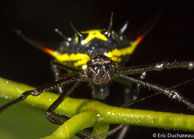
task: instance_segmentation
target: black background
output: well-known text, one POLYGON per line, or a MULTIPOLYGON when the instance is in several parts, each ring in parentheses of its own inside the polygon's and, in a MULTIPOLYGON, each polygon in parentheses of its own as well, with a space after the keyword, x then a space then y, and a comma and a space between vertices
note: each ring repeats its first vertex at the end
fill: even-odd
MULTIPOLYGON (((138 47, 127 65, 141 65, 159 62, 166 60, 171 61, 194 60, 194 34, 194 6, 192 1, 179 2, 174 0, 166 2, 162 1, 147 0, 147 1, 140 0, 130 1, 125 0, 115 1, 106 1, 100 0, 96 1, 88 0, 79 1, 61 0, 43 0, 39 1, 27 0, 29 1, 19 0, 15 1, 8 1, 0 4, 0 76, 2 77, 36 86, 52 81, 53 77, 51 72, 49 63, 50 59, 49 57, 27 43, 20 38, 11 31, 12 27, 20 29, 28 35, 46 42, 60 41, 62 39, 53 30, 57 27, 68 36, 74 34, 69 24, 70 20, 71 20, 78 30, 85 30, 97 28, 106 28, 108 25, 111 12, 114 11, 114 17, 113 28, 117 30, 129 19, 129 26, 126 35, 135 36, 146 26, 151 23, 156 16, 163 12, 160 20, 149 34, 138 47)), ((192 113, 192 111, 187 109, 187 107, 174 101, 169 100, 166 96, 161 95, 133 105, 134 109, 135 108, 184 113, 192 113)), ((176 84, 187 80, 194 77, 194 72, 187 70, 175 70, 171 71, 158 72, 149 73, 146 79, 147 81, 169 87, 176 84)), ((132 126, 128 134, 128 138, 139 138, 143 136, 150 138, 152 138, 152 132, 174 132, 151 128, 147 128, 132 126)), ((193 96, 194 90, 193 82, 177 89, 190 100, 194 102, 193 96)), ((111 92, 110 102, 121 103, 122 99, 121 94, 117 88, 113 89, 116 90, 111 92)), ((74 97, 91 97, 89 92, 84 96, 83 93, 77 91, 74 97)), ((149 95, 148 90, 143 90, 141 97, 149 95)), ((86 86, 85 87, 79 87, 84 90, 86 86)))

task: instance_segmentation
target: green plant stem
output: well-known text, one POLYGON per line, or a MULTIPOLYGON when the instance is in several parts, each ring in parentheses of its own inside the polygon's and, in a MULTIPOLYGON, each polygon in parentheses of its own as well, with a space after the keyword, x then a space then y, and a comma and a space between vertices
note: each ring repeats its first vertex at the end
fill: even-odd
MULTIPOLYGON (((169 129, 179 130, 194 131, 194 116, 190 115, 180 114, 176 114, 164 112, 159 112, 144 110, 131 109, 115 107, 109 106, 100 102, 92 100, 84 99, 75 99, 68 97, 59 105, 55 111, 55 113, 62 115, 70 116, 71 117, 83 112, 90 112, 94 113, 97 117, 98 122, 94 122, 92 118, 90 126, 94 126, 94 123, 103 124, 122 124, 137 125, 151 127, 155 127, 169 129)), ((0 97, 8 99, 12 99, 16 98, 24 92, 24 91, 34 89, 34 88, 27 85, 10 81, 0 78, 0 97)), ((58 95, 53 93, 45 92, 38 96, 29 96, 24 102, 38 108, 45 109, 45 110, 57 99, 58 95)), ((68 127, 68 129, 73 131, 72 134, 85 127, 80 127, 76 129, 70 129, 72 128, 76 128, 76 126, 72 126, 68 127)), ((89 118, 92 114, 89 116, 88 114, 89 118)), ((84 121, 81 120, 80 122, 84 121)))
POLYGON ((74 135, 76 133, 81 130, 85 128, 91 127, 93 125, 97 122, 97 114, 95 112, 89 111, 84 111, 86 112, 82 112, 74 116, 63 124, 49 136, 44 138, 45 139, 57 139, 55 138, 60 139, 60 138, 63 139, 68 139, 74 135))

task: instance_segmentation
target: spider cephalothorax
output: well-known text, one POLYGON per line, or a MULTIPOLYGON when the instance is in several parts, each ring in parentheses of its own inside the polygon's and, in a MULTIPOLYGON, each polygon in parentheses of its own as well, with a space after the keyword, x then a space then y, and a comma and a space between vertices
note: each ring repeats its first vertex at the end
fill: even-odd
POLYGON ((112 77, 114 73, 116 67, 114 62, 109 58, 105 56, 101 55, 97 55, 99 56, 96 56, 90 60, 87 64, 87 69, 83 72, 85 73, 85 77, 90 78, 93 83, 98 84, 104 84, 110 82, 112 79, 112 77))

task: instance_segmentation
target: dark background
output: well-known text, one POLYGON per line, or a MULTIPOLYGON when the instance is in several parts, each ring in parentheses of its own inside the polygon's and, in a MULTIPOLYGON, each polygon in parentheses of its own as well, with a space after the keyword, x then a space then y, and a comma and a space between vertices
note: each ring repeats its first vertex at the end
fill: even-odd
MULTIPOLYGON (((0 76, 8 79, 25 83, 30 85, 37 86, 52 81, 53 77, 50 68, 49 61, 52 59, 27 43, 16 35, 11 30, 12 27, 20 29, 29 36, 48 43, 55 41, 60 41, 61 37, 52 30, 57 27, 66 35, 72 35, 73 32, 69 24, 70 20, 78 30, 85 30, 98 28, 107 28, 111 12, 114 11, 114 16, 113 29, 118 30, 129 19, 129 27, 125 35, 135 37, 143 29, 153 21, 158 14, 162 13, 160 20, 149 34, 137 48, 135 52, 132 56, 127 66, 134 65, 141 65, 159 62, 166 60, 171 61, 194 60, 194 44, 193 40, 194 36, 194 5, 192 1, 184 1, 180 2, 173 0, 167 2, 150 0, 145 1, 141 0, 130 1, 124 0, 117 1, 89 0, 81 1, 71 0, 43 0, 39 1, 27 0, 19 0, 15 1, 0 2, 0 76)), ((192 114, 192 111, 182 104, 168 99, 166 96, 161 95, 133 105, 133 108, 145 109, 163 111, 192 114)), ((169 87, 178 83, 183 82, 194 77, 194 72, 187 70, 174 70, 172 71, 166 71, 149 73, 146 79, 147 81, 169 87)), ((38 135, 38 132, 44 132, 44 129, 53 125, 49 124, 40 130, 36 129, 29 123, 18 125, 17 126, 24 130, 26 125, 28 130, 25 135, 20 131, 14 132, 14 129, 9 129, 15 125, 21 123, 12 123, 10 119, 5 116, 1 119, 4 124, 0 124, 2 131, 7 132, 13 131, 12 135, 20 136, 17 138, 25 138, 27 136, 33 138, 41 137, 47 135, 48 133, 38 135), (8 122, 4 122, 7 118, 8 122), (31 130, 28 126, 32 126, 31 130)), ((152 138, 152 133, 164 133, 171 132, 176 133, 181 131, 169 131, 143 127, 131 126, 127 138, 139 138, 143 137, 152 138)), ((177 89, 179 91, 190 100, 194 103, 194 86, 192 82, 177 89)), ((112 88, 110 99, 107 103, 120 104, 123 102, 122 94, 118 91, 119 84, 112 88)), ((90 98, 90 90, 86 91, 86 85, 74 94, 75 97, 90 98)), ((26 110, 18 112, 16 109, 14 114, 11 118, 13 121, 18 118, 16 113, 20 113, 26 117, 28 116, 26 110)), ((145 97, 152 93, 142 88, 142 93, 139 97, 145 97)), ((34 112, 44 116, 44 112, 34 112)), ((43 118, 47 122, 45 116, 43 118)), ((49 132, 53 132, 51 128, 49 132)), ((26 108, 31 110, 29 107, 26 108)))

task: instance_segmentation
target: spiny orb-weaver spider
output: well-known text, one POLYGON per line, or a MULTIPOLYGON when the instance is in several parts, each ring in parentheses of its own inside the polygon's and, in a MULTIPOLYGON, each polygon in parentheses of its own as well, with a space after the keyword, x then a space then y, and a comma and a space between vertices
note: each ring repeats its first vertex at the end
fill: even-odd
MULTIPOLYGON (((55 50, 48 48, 43 48, 44 45, 40 42, 31 40, 24 35, 18 29, 16 32, 19 36, 34 46, 51 55, 54 59, 51 63, 53 71, 55 75, 55 81, 37 88, 37 89, 24 92, 20 97, 0 107, 0 112, 4 110, 10 106, 21 101, 25 99, 30 95, 37 96, 46 91, 50 91, 56 88, 60 95, 58 99, 50 106, 46 112, 46 116, 49 121, 55 124, 62 124, 61 121, 51 116, 52 113, 65 98, 66 96, 70 95, 73 91, 81 82, 88 81, 93 89, 92 94, 94 98, 101 99, 105 99, 108 95, 108 90, 107 86, 109 82, 118 78, 124 79, 128 81, 154 90, 162 93, 172 99, 177 100, 184 104, 191 109, 194 109, 194 105, 177 92, 177 91, 156 85, 130 76, 130 75, 141 74, 146 72, 155 71, 160 71, 164 69, 172 69, 179 68, 194 69, 194 61, 186 62, 164 62, 148 65, 139 66, 131 67, 122 67, 126 62, 128 57, 133 53, 136 47, 150 30, 155 22, 151 26, 147 31, 141 35, 137 37, 134 41, 129 40, 126 36, 123 35, 127 28, 129 22, 126 22, 122 28, 117 32, 112 30, 113 19, 113 15, 112 13, 109 24, 108 29, 100 30, 95 30, 83 31, 79 32, 71 23, 71 25, 75 33, 74 37, 67 37, 62 34, 58 29, 54 29, 58 34, 64 38, 64 41, 60 43, 59 47, 55 50), (64 69, 69 72, 68 76, 64 76, 60 74, 60 70, 64 69), (63 91, 63 87, 68 84, 72 84, 71 88, 67 91, 63 91)), ((87 138, 87 137, 78 133, 77 135, 82 138, 87 138)), ((103 136, 98 136, 94 138, 102 137, 103 136)), ((110 134, 103 134, 108 136, 110 134)))

